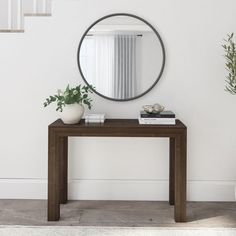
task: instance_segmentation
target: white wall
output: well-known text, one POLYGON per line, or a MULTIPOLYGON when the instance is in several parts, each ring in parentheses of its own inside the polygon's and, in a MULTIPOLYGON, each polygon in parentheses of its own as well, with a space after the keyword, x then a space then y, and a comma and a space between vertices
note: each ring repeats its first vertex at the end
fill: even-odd
MULTIPOLYGON (((236 132, 235 121, 236 117, 235 98, 224 91, 224 79, 225 75, 223 53, 221 47, 222 39, 229 32, 236 30, 235 12, 236 4, 235 0, 197 0, 162 1, 156 0, 143 1, 139 0, 76 0, 56 0, 53 7, 53 18, 27 18, 25 34, 0 34, 0 52, 1 104, 0 127, 1 134, 0 151, 0 198, 46 198, 47 158, 47 125, 58 117, 53 108, 43 109, 42 104, 45 97, 69 82, 73 84, 82 81, 77 66, 76 57, 78 44, 83 33, 96 19, 110 13, 121 12, 133 13, 144 18, 155 26, 162 37, 166 47, 167 59, 165 71, 157 86, 147 95, 137 100, 120 103, 105 100, 95 95, 93 112, 105 112, 110 117, 121 117, 136 118, 141 105, 159 102, 175 112, 180 119, 188 126, 188 200, 233 200, 236 181, 236 165, 235 148, 236 132)), ((168 141, 164 139, 132 138, 72 138, 70 142, 70 197, 84 199, 140 199, 144 200, 167 199, 168 181, 168 141)))

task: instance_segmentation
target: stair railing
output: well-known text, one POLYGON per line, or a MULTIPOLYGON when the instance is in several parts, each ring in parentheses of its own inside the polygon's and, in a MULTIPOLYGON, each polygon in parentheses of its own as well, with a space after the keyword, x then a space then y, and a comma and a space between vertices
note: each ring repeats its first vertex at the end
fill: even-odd
POLYGON ((0 15, 2 15, 2 17, 0 17, 0 21, 4 21, 0 23, 0 32, 23 32, 24 30, 24 16, 50 16, 51 14, 51 0, 0 0, 0 15))

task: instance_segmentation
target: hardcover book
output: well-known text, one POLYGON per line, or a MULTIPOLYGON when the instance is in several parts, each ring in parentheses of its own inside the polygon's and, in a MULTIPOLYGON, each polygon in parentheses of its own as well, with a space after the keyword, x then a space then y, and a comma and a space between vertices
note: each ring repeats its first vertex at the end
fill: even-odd
POLYGON ((175 114, 171 111, 163 111, 159 113, 148 113, 144 111, 141 111, 140 114, 141 117, 144 118, 175 118, 175 114))
POLYGON ((176 119, 174 118, 145 118, 139 117, 139 124, 160 125, 175 125, 176 123, 176 119))

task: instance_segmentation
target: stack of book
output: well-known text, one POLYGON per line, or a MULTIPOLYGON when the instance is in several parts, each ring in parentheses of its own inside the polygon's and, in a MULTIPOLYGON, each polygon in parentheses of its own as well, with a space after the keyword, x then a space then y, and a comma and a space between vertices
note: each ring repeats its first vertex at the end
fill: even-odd
POLYGON ((104 123, 105 121, 105 114, 89 114, 85 116, 85 123, 104 123))
POLYGON ((175 115, 172 111, 163 111, 159 113, 148 113, 144 111, 141 111, 139 117, 139 124, 160 125, 174 125, 176 124, 175 115))

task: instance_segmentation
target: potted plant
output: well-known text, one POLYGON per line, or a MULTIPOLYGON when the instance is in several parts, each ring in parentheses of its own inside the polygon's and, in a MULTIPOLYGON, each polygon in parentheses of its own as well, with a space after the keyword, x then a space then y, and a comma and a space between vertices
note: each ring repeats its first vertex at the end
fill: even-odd
POLYGON ((225 87, 227 92, 232 93, 230 94, 236 95, 236 45, 234 41, 233 40, 234 35, 233 33, 229 35, 228 34, 228 39, 224 40, 225 42, 225 44, 221 46, 223 47, 225 51, 225 55, 224 56, 226 60, 226 61, 225 65, 228 72, 228 74, 226 77, 226 85, 225 87))
MULTIPOLYGON (((226 77, 226 85, 225 87, 227 92, 228 92, 233 95, 236 95, 236 44, 233 39, 234 35, 232 32, 229 36, 228 34, 228 39, 224 40, 225 42, 225 44, 221 46, 223 47, 225 51, 225 55, 224 56, 226 60, 226 61, 225 65, 228 72, 227 76, 226 77)), ((236 185, 235 187, 235 200, 236 198, 236 185)))
POLYGON ((46 107, 52 103, 56 102, 57 106, 56 111, 60 111, 60 117, 65 124, 74 124, 78 123, 81 119, 84 113, 84 106, 82 105, 86 105, 90 110, 91 108, 91 104, 92 100, 93 99, 89 98, 89 93, 93 93, 92 92, 91 86, 83 86, 79 85, 75 87, 72 88, 68 85, 65 90, 65 91, 58 90, 57 94, 45 99, 47 100, 44 103, 44 107, 46 107))

